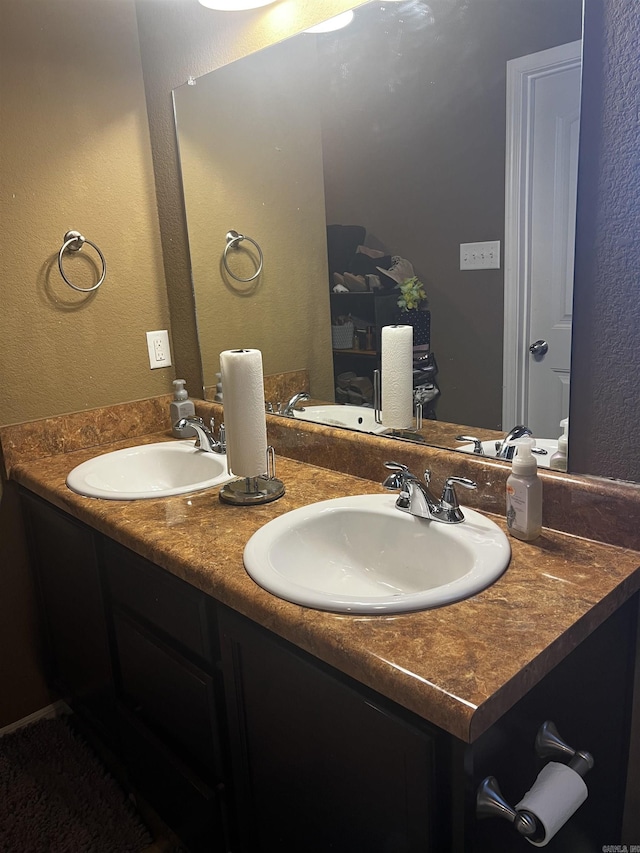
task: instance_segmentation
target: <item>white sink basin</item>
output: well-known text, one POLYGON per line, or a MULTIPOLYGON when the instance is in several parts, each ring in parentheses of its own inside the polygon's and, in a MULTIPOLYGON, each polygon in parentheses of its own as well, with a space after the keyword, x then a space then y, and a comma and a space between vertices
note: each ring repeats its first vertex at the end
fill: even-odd
POLYGON ((321 502, 289 512, 269 522, 252 536, 245 547, 244 562, 247 572, 261 586, 280 598, 315 609, 366 614, 410 612, 439 606, 470 597, 494 582, 506 570, 511 554, 508 538, 494 522, 472 510, 464 509, 465 521, 459 524, 446 524, 417 518, 395 508, 396 493, 341 498, 321 502))
MULTIPOLYGON (((545 468, 549 468, 550 458, 558 450, 558 442, 554 439, 539 439, 535 438, 535 449, 547 451, 543 454, 534 453, 538 467, 545 468)), ((495 441, 493 440, 481 441, 484 456, 495 458, 496 454, 495 441)), ((474 445, 471 443, 461 445, 458 449, 468 453, 473 453, 474 445)))
POLYGON ((375 422, 374 409, 362 406, 338 405, 317 405, 313 406, 306 406, 302 409, 293 411, 294 418, 301 419, 332 426, 342 427, 365 432, 378 434, 384 432, 385 427, 375 422))
POLYGON ((227 471, 226 455, 210 453, 195 449, 193 440, 178 440, 131 447, 97 456, 79 465, 71 471, 65 482, 70 489, 84 496, 115 500, 128 500, 174 496, 217 486, 233 478, 227 471))

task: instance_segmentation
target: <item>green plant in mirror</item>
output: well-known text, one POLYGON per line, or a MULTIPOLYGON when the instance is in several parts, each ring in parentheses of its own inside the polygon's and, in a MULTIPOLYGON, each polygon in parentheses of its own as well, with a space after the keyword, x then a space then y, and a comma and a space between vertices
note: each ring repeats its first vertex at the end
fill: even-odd
POLYGON ((426 293, 424 289, 424 284, 415 276, 408 278, 396 285, 401 294, 397 303, 400 308, 404 311, 408 311, 413 309, 417 309, 421 302, 427 299, 426 293))

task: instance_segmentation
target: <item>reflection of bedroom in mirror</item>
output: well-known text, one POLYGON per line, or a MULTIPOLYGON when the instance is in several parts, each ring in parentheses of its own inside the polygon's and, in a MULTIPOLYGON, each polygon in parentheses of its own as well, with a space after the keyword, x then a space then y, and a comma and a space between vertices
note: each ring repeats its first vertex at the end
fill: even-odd
MULTIPOLYGON (((314 401, 368 403, 368 379, 379 362, 381 325, 402 321, 397 282, 413 275, 425 285, 428 347, 435 358, 437 392, 425 413, 438 421, 426 422, 422 434, 429 443, 453 447, 461 430, 492 442, 517 422, 526 422, 539 438, 557 438, 568 407, 571 298, 580 69, 581 0, 486 0, 475 2, 405 0, 394 3, 371 2, 357 9, 351 26, 327 35, 303 34, 214 71, 174 92, 201 353, 206 386, 215 386, 219 351, 240 346, 259 347, 263 353, 265 374, 306 368, 314 401), (257 239, 264 252, 264 269, 256 281, 240 285, 220 266, 225 236, 231 228, 257 239), (331 249, 337 226, 358 227, 339 261, 331 249), (351 320, 354 335, 337 346, 335 336, 351 320), (547 344, 546 353, 528 350, 539 339, 547 344), (344 373, 363 381, 344 387, 344 373)), ((251 275, 257 260, 248 243, 231 258, 239 277, 251 275)))

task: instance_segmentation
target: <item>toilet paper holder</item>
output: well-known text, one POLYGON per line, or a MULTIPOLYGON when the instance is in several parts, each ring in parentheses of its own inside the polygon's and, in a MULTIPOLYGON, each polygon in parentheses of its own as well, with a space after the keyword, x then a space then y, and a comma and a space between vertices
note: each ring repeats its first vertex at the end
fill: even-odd
MULTIPOLYGON (((545 831, 534 814, 524 809, 516 810, 504 799, 495 777, 489 775, 481 783, 476 794, 476 814, 478 818, 501 817, 512 823, 517 832, 534 842, 540 842, 544 837, 545 831)), ((594 766, 594 759, 590 753, 573 749, 561 738, 553 721, 545 721, 537 732, 535 743, 536 754, 541 758, 559 759, 582 777, 594 766)))

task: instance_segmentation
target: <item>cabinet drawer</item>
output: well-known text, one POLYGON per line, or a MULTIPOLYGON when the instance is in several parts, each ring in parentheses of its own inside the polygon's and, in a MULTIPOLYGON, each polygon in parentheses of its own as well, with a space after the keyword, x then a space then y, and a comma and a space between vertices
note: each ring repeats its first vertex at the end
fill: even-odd
POLYGON ((179 644, 182 649, 191 652, 210 665, 215 664, 207 616, 208 605, 206 596, 192 587, 115 542, 107 539, 104 543, 104 554, 109 588, 113 599, 179 644))
POLYGON ((119 694, 134 714, 163 738, 179 756, 207 778, 216 781, 221 777, 220 751, 217 736, 215 699, 213 678, 180 656, 126 617, 115 612, 114 617, 114 630, 118 654, 119 694))

